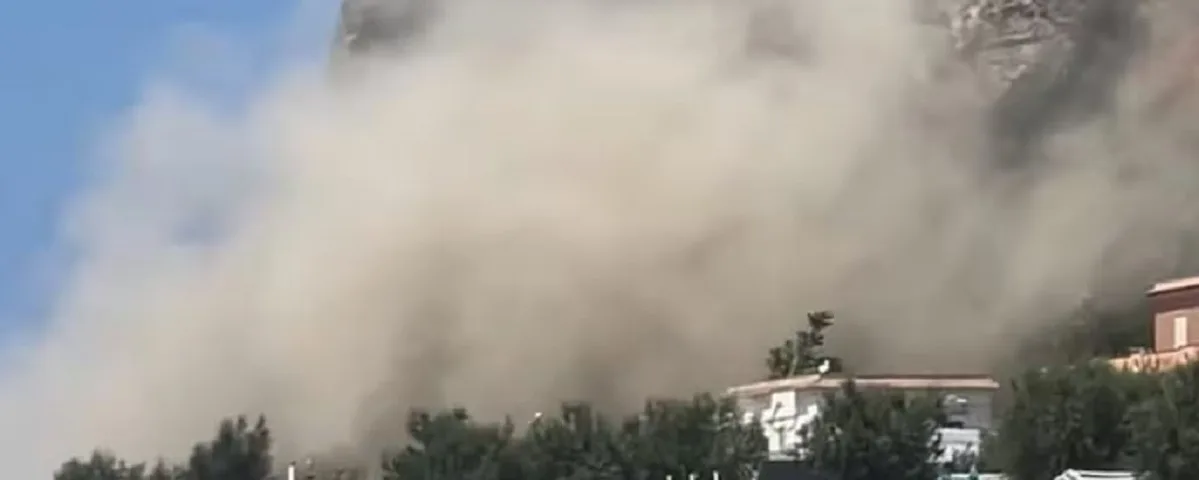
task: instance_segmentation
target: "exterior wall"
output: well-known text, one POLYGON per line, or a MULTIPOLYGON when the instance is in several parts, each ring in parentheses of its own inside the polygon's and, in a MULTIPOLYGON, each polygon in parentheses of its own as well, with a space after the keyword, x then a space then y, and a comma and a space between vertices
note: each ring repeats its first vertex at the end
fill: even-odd
POLYGON ((1199 307, 1181 309, 1155 313, 1154 326, 1154 351, 1166 351, 1175 350, 1193 344, 1199 343, 1199 307), (1179 331, 1178 319, 1182 318, 1185 326, 1179 331))
POLYGON ((822 400, 819 392, 806 392, 787 390, 744 399, 740 403, 745 412, 747 421, 759 421, 768 442, 768 448, 771 458, 786 458, 801 442, 800 431, 819 411, 819 406, 822 400))
POLYGON ((1154 314, 1154 350, 1158 352, 1164 352, 1178 349, 1193 344, 1199 344, 1199 288, 1187 288, 1183 289, 1167 291, 1151 295, 1150 301, 1154 314))
POLYGON ((1153 321, 1154 353, 1137 353, 1124 357, 1110 359, 1109 363, 1116 368, 1132 372, 1153 372, 1167 370, 1199 360, 1199 276, 1166 281, 1155 285, 1148 295, 1154 317, 1153 321))

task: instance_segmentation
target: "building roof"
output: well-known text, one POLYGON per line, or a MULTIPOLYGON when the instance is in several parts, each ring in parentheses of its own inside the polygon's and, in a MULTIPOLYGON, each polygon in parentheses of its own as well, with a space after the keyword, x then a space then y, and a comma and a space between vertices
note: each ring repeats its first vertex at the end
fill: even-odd
POLYGON ((1168 280, 1156 283, 1148 292, 1150 296, 1170 292, 1195 288, 1199 287, 1199 276, 1193 276, 1168 280))
MULTIPOLYGON (((958 390, 996 390, 1000 386, 993 378, 983 375, 864 375, 851 378, 858 385, 865 388, 879 388, 925 390, 953 389, 958 390)), ((849 378, 834 376, 813 374, 753 383, 729 388, 725 394, 732 396, 750 396, 761 395, 783 390, 828 390, 840 388, 849 378)))

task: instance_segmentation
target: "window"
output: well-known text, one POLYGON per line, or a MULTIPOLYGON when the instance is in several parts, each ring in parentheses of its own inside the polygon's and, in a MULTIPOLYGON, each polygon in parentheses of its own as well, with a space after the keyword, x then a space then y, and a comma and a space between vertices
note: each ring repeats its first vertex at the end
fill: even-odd
POLYGON ((1187 317, 1175 317, 1173 321, 1174 338, 1173 341, 1173 348, 1178 349, 1184 347, 1189 344, 1188 325, 1188 321, 1187 317))

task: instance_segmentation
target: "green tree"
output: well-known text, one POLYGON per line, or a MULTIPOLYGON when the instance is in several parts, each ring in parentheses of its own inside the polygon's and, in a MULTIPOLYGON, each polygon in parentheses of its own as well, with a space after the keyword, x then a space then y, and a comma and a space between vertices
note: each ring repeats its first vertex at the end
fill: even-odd
POLYGON ((754 469, 767 457, 767 442, 756 422, 743 422, 741 413, 732 399, 716 399, 710 395, 698 395, 689 400, 656 400, 647 402, 641 414, 625 420, 624 430, 631 439, 623 443, 632 447, 631 457, 637 466, 639 474, 636 478, 657 479, 670 475, 674 478, 685 478, 692 473, 704 475, 717 471, 722 479, 736 480, 752 478, 754 469))
POLYGON ((186 478, 186 472, 182 467, 169 465, 160 459, 149 472, 146 477, 146 480, 177 480, 186 478))
POLYGON ((615 424, 596 412, 587 403, 567 403, 562 405, 558 418, 539 418, 531 426, 522 444, 523 463, 526 477, 530 480, 611 479, 632 478, 637 468, 630 455, 632 448, 626 443, 628 439, 615 424))
POLYGON ((997 443, 999 440, 997 433, 993 431, 982 432, 979 448, 979 453, 972 466, 976 472, 995 472, 1001 470, 1001 463, 998 458, 998 450, 997 443))
POLYGON ((825 355, 823 349, 825 342, 824 332, 836 321, 834 315, 827 310, 807 313, 807 325, 794 333, 793 337, 786 340, 783 344, 770 349, 766 362, 768 370, 768 379, 778 379, 817 372, 818 368, 827 360, 831 367, 837 367, 840 363, 839 359, 825 355))
POLYGON ((77 458, 65 462, 54 475, 54 480, 145 480, 145 464, 130 464, 108 452, 95 450, 88 460, 84 461, 77 458))
POLYGON ((586 403, 563 403, 558 415, 538 417, 520 437, 512 422, 490 424, 473 421, 464 409, 435 413, 413 412, 408 426, 412 443, 384 463, 387 479, 422 480, 443 479, 504 480, 659 480, 667 475, 682 479, 690 473, 718 473, 727 480, 748 479, 766 454, 766 442, 757 425, 743 422, 734 402, 705 395, 698 395, 688 400, 649 400, 639 414, 619 419, 601 415, 586 403))
POLYGON ((150 469, 144 464, 130 464, 107 452, 95 451, 88 461, 73 459, 63 464, 54 476, 55 480, 262 480, 269 477, 272 466, 271 453, 271 434, 262 416, 252 427, 244 416, 233 419, 226 419, 220 423, 216 437, 212 441, 195 444, 186 467, 170 465, 160 459, 150 469))
POLYGON ((271 454, 272 438, 265 417, 260 417, 252 427, 244 416, 240 416, 235 419, 226 419, 221 422, 216 436, 212 441, 195 445, 188 462, 188 468, 184 475, 185 480, 263 480, 272 473, 272 458, 271 454))
POLYGON ((1155 480, 1172 480, 1193 479, 1199 471, 1199 364, 1193 363, 1157 376, 1156 390, 1131 411, 1129 417, 1132 424, 1133 466, 1139 471, 1151 473, 1155 480))
POLYGON ((823 407, 816 419, 801 429, 804 444, 798 455, 802 462, 814 469, 832 474, 842 480, 935 480, 941 470, 937 462, 941 452, 940 439, 936 431, 945 419, 939 396, 932 395, 912 396, 899 391, 877 390, 862 390, 850 379, 839 391, 826 394, 823 407))
POLYGON ((433 414, 422 410, 412 411, 406 424, 411 443, 398 453, 386 459, 383 466, 385 480, 463 480, 518 479, 521 472, 521 459, 514 425, 510 421, 503 424, 487 424, 474 422, 465 409, 458 408, 433 414))
POLYGON ((1131 407, 1139 403, 1149 394, 1153 381, 1151 376, 1129 374, 1116 371, 1105 362, 1096 361, 1081 364, 1031 369, 1012 382, 1011 404, 1000 419, 999 437, 995 443, 997 460, 1005 473, 1015 480, 1033 480, 1050 479, 1065 469, 1123 469, 1130 465, 1126 454, 1132 432, 1127 416, 1131 407))

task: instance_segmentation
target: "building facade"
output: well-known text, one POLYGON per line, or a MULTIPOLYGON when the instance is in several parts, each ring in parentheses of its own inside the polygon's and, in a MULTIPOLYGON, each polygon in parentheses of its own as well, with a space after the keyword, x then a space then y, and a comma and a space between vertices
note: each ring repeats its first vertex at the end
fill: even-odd
POLYGON ((1147 293, 1152 312, 1153 342, 1152 350, 1110 360, 1112 365, 1123 370, 1138 372, 1153 372, 1172 368, 1199 360, 1199 277, 1188 277, 1156 283, 1147 293))
MULTIPOLYGON (((817 375, 807 375, 784 379, 761 382, 730 388, 726 393, 737 400, 745 415, 745 421, 756 421, 760 423, 768 441, 771 459, 788 459, 802 448, 801 429, 819 415, 825 393, 839 389, 848 379, 844 377, 817 375)), ((947 422, 939 431, 944 450, 941 460, 948 461, 960 453, 977 453, 983 433, 992 428, 993 416, 992 405, 994 395, 1000 385, 994 380, 987 376, 953 375, 929 376, 888 375, 855 377, 854 381, 860 388, 897 390, 919 394, 935 393, 942 396, 946 406, 947 422)))
POLYGON ((1154 351, 1161 352, 1177 350, 1199 343, 1199 277, 1190 277, 1156 284, 1148 293, 1154 317, 1154 351))

